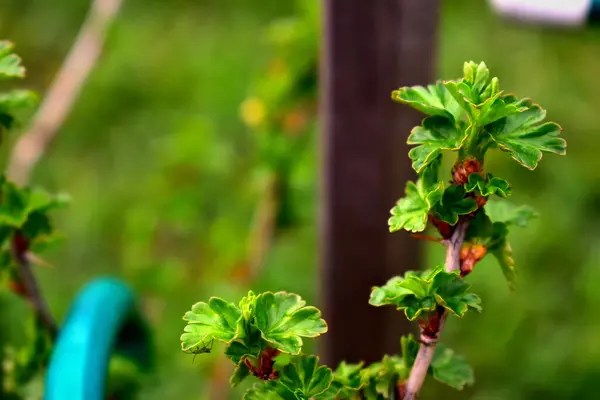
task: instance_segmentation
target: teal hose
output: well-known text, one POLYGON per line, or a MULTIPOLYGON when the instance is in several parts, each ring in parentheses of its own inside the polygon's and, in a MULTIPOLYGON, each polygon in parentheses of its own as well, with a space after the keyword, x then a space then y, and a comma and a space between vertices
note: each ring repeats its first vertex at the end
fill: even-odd
POLYGON ((132 358, 143 367, 148 367, 150 363, 150 343, 147 331, 140 316, 136 311, 133 293, 126 285, 115 279, 109 278, 102 278, 89 283, 78 295, 58 336, 52 355, 46 379, 44 400, 104 400, 109 361, 112 354, 118 353, 132 358))

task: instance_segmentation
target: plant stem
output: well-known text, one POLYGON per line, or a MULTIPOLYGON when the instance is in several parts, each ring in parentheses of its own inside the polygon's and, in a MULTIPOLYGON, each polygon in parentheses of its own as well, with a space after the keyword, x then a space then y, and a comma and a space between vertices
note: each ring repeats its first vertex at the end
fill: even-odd
MULTIPOLYGON (((421 344, 409 378, 407 384, 404 400, 415 400, 422 386, 434 355, 439 336, 443 328, 447 313, 442 310, 436 334, 432 336, 421 334, 421 344)), ((460 269, 460 254, 461 250, 469 223, 468 220, 459 221, 451 237, 445 243, 447 247, 446 254, 446 262, 445 267, 448 272, 454 271, 460 269)))
POLYGON ((84 23, 73 46, 46 94, 42 103, 33 120, 30 128, 18 141, 12 153, 8 174, 16 183, 23 184, 27 182, 32 170, 62 125, 72 108, 91 71, 96 64, 104 43, 107 32, 121 6, 123 0, 94 0, 84 23))
POLYGON ((20 282, 24 287, 26 292, 25 296, 32 306, 41 322, 42 322, 53 340, 57 333, 57 326, 42 295, 34 275, 31 269, 31 266, 27 258, 26 251, 23 251, 19 242, 24 242, 19 233, 12 242, 13 254, 18 266, 18 274, 20 282))

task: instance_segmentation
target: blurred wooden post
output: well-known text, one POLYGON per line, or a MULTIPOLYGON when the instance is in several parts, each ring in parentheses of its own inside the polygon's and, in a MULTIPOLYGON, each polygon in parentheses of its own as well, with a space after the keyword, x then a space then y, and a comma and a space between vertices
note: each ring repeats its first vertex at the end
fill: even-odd
POLYGON ((324 362, 334 367, 340 360, 373 362, 386 353, 397 353, 399 349, 399 336, 409 329, 401 314, 390 308, 377 308, 367 305, 372 285, 382 285, 392 276, 409 269, 420 268, 420 244, 405 233, 390 234, 387 225, 389 211, 403 192, 406 180, 415 178, 407 154, 408 148, 405 142, 411 128, 419 123, 420 116, 407 107, 392 103, 390 96, 392 90, 404 85, 427 84, 433 77, 438 0, 325 0, 324 42, 321 69, 321 103, 323 161, 321 201, 321 287, 325 318, 329 324, 329 332, 322 341, 324 362))

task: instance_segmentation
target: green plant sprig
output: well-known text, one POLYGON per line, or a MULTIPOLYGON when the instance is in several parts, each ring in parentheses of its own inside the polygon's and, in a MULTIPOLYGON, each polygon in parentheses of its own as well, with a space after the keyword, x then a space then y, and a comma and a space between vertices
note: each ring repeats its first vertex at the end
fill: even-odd
POLYGON ((519 99, 500 90, 498 78, 492 78, 485 63, 466 62, 462 79, 442 82, 426 87, 405 87, 393 92, 392 98, 429 115, 409 134, 408 143, 416 146, 408 153, 419 179, 406 185, 406 195, 393 207, 388 223, 391 232, 405 230, 414 233, 423 232, 430 225, 437 229, 440 238, 425 236, 446 246, 446 264, 421 272, 410 271, 401 277, 393 277, 384 286, 372 288, 369 303, 374 306, 393 306, 402 311, 407 319, 418 322, 420 333, 417 341, 411 336, 401 338, 401 355, 386 356, 379 362, 370 365, 341 363, 335 371, 325 366, 319 366, 317 356, 302 354, 302 337, 315 337, 325 333, 327 325, 316 308, 306 306, 299 296, 282 292, 255 294, 251 292, 236 305, 212 297, 208 303, 198 303, 183 317, 188 323, 181 338, 183 351, 201 353, 210 351, 209 343, 216 339, 226 344, 225 354, 237 365, 230 383, 235 386, 251 375, 261 381, 245 393, 244 399, 300 400, 317 399, 415 399, 427 375, 458 390, 474 383, 473 369, 461 357, 437 342, 448 316, 464 317, 469 310, 481 311, 481 301, 464 279, 488 253, 496 257, 511 290, 516 288, 516 269, 507 235, 512 226, 525 227, 537 214, 528 206, 516 206, 506 200, 513 188, 507 181, 484 170, 484 158, 490 148, 505 151, 518 163, 531 170, 536 168, 544 153, 566 154, 566 144, 558 124, 544 121, 547 112, 529 99, 519 99), (457 153, 448 184, 438 177, 444 150, 457 153), (286 364, 280 362, 278 356, 286 352, 292 359, 286 364))
MULTIPOLYGON (((54 196, 39 188, 20 187, 8 179, 4 171, 0 175, 0 280, 5 288, 28 301, 34 308, 35 314, 26 327, 26 345, 16 349, 9 345, 4 348, 1 378, 0 398, 21 398, 25 387, 47 364, 53 339, 56 333, 56 326, 38 289, 30 266, 41 260, 35 255, 60 238, 54 230, 50 216, 50 212, 63 206, 69 199, 63 195, 54 196)), ((36 97, 32 92, 23 90, 15 90, 0 94, 0 143, 4 143, 4 136, 15 124, 16 119, 13 113, 19 109, 31 107, 36 103, 36 97)), ((20 57, 13 52, 13 44, 7 41, 0 41, 0 81, 24 77, 26 69, 22 66, 20 57)))
MULTIPOLYGON (((562 128, 554 122, 545 122, 546 111, 529 99, 521 99, 501 91, 498 78, 492 77, 485 63, 466 62, 461 79, 441 82, 425 87, 405 87, 392 92, 392 99, 421 111, 428 116, 409 135, 407 143, 416 146, 408 152, 418 176, 416 183, 409 182, 406 187, 406 195, 398 201, 388 222, 391 232, 403 229, 414 233, 424 231, 431 222, 442 238, 435 239, 446 246, 445 273, 454 275, 457 283, 474 270, 475 265, 489 253, 496 257, 512 291, 516 286, 516 271, 511 248, 507 238, 510 226, 524 227, 537 214, 527 206, 517 207, 505 200, 513 189, 507 181, 484 171, 484 159, 489 149, 499 149, 507 153, 521 165, 531 170, 536 168, 544 153, 566 155, 566 142, 560 135, 562 128), (456 160, 450 174, 450 183, 446 184, 438 177, 442 156, 445 151, 457 152, 456 160)), ((406 382, 405 399, 415 399, 432 364, 438 339, 447 316, 453 314, 461 318, 468 309, 480 310, 478 296, 466 290, 467 284, 457 285, 465 294, 443 288, 430 273, 417 274, 411 273, 402 278, 393 278, 383 287, 373 289, 371 300, 372 305, 393 305, 404 312, 409 320, 419 319, 421 345, 417 359, 406 382), (439 295, 439 291, 453 293, 452 298, 447 299, 439 295), (461 313, 449 305, 460 306, 461 313)))

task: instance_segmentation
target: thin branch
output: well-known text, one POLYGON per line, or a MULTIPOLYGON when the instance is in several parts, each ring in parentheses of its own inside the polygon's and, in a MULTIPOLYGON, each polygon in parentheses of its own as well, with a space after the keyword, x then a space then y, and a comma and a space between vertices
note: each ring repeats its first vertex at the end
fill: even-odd
POLYGON ((33 120, 30 128, 19 140, 14 148, 8 170, 8 175, 16 182, 20 184, 27 183, 32 170, 65 120, 96 62, 101 52, 107 31, 120 7, 123 0, 94 0, 84 23, 81 28, 77 38, 66 59, 49 89, 33 120))
POLYGON ((54 338, 58 330, 57 326, 43 297, 31 268, 30 261, 28 257, 28 241, 17 231, 12 241, 12 249, 13 255, 19 267, 18 272, 19 283, 23 286, 24 291, 23 295, 30 303, 34 309, 38 317, 45 327, 51 337, 54 338))
MULTIPOLYGON (((446 311, 440 311, 440 316, 436 334, 432 336, 421 333, 419 350, 406 386, 406 393, 403 400, 415 400, 423 384, 434 355, 437 343, 445 322, 447 315, 446 311)), ((469 223, 468 220, 458 222, 455 230, 450 239, 445 242, 447 247, 446 254, 446 262, 445 267, 448 272, 454 271, 460 269, 460 256, 461 250, 469 223)))
MULTIPOLYGON (((75 42, 44 99, 34 118, 29 131, 24 134, 15 145, 8 168, 8 175, 14 181, 25 186, 29 180, 31 172, 58 131, 72 107, 90 72, 96 63, 104 43, 106 32, 122 4, 122 0, 94 0, 75 42)), ((52 337, 57 333, 57 326, 41 293, 31 267, 27 243, 21 243, 24 239, 17 234, 13 243, 13 254, 18 265, 18 283, 24 290, 23 296, 31 303, 36 313, 52 337)))

